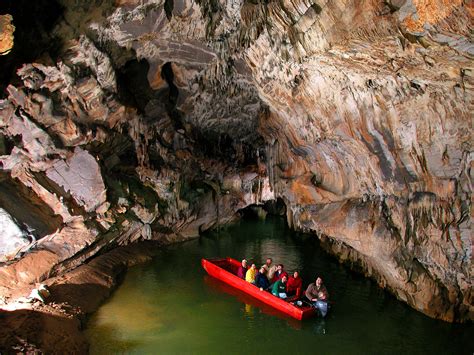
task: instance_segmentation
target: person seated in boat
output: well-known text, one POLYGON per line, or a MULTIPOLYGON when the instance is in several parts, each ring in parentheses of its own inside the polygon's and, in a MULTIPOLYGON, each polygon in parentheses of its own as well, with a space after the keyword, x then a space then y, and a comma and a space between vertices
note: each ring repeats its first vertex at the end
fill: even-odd
POLYGON ((284 272, 284 265, 282 264, 278 264, 277 267, 277 269, 273 276, 272 281, 272 283, 274 283, 279 280, 281 280, 283 276, 286 276, 288 280, 288 274, 285 270, 284 272))
POLYGON ((294 295, 298 298, 300 298, 302 293, 302 280, 300 276, 298 271, 294 271, 293 275, 288 277, 287 286, 287 294, 288 296, 292 296, 294 295))
POLYGON ((285 275, 283 275, 281 279, 277 280, 273 285, 272 290, 272 294, 277 297, 284 299, 287 298, 286 287, 287 280, 287 276, 285 275))
POLYGON ((309 284, 306 290, 305 295, 308 300, 312 302, 313 306, 318 309, 322 316, 325 317, 327 313, 328 309, 328 297, 329 297, 327 289, 323 283, 322 277, 318 277, 314 283, 309 284))
POLYGON ((247 270, 247 260, 245 259, 243 259, 240 266, 239 267, 237 271, 237 276, 242 279, 245 279, 246 274, 247 270))
POLYGON ((268 258, 267 257, 266 262, 263 266, 265 268, 266 272, 267 279, 270 281, 272 280, 275 273, 277 269, 277 265, 272 265, 272 258, 268 258))
POLYGON ((255 281, 255 285, 260 288, 261 291, 269 289, 270 283, 268 280, 266 273, 266 269, 262 266, 256 276, 255 281))
POLYGON ((255 284, 255 280, 257 272, 256 264, 252 263, 250 268, 247 270, 245 278, 246 281, 252 284, 255 284))

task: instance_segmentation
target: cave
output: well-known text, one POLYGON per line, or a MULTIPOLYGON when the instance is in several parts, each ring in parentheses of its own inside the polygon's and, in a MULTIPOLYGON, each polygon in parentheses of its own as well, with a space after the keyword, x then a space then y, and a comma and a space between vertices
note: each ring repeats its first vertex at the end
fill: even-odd
MULTIPOLYGON (((328 0, 303 2, 247 1, 231 4, 220 0, 180 1, 92 1, 62 0, 33 2, 5 0, 0 5, 0 213, 5 237, 0 240, 0 318, 4 320, 0 352, 89 352, 89 345, 82 329, 125 278, 131 265, 173 254, 177 248, 193 257, 204 252, 259 252, 258 262, 275 247, 282 257, 286 245, 294 252, 292 265, 310 279, 309 265, 334 275, 333 292, 349 292, 341 279, 370 294, 376 304, 372 320, 385 303, 431 330, 454 324, 450 334, 462 345, 474 318, 472 270, 472 105, 474 89, 472 28, 473 2, 461 0, 359 1, 328 0), (15 319, 30 319, 22 334, 15 319), (56 343, 44 334, 64 336, 64 344, 56 343), (52 327, 41 332, 34 325, 44 321, 52 327), (47 297, 39 296, 43 287, 49 289, 47 297), (330 267, 319 265, 317 258, 326 261, 330 267), (269 240, 265 233, 282 237, 269 240)), ((196 287, 204 287, 238 297, 204 278, 196 287)), ((244 306, 238 326, 249 325, 253 320, 244 306)), ((315 322, 311 326, 319 336, 326 323, 315 322)), ((130 350, 135 342, 110 338, 130 350)), ((289 326, 309 333, 307 323, 289 326)), ((179 348, 183 352, 197 352, 196 346, 179 348)), ((243 260, 246 255, 215 255, 243 260)), ((465 344, 466 353, 473 353, 472 345, 465 344)), ((403 347, 385 350, 402 352, 403 347)))
POLYGON ((239 211, 243 218, 258 219, 266 219, 267 215, 272 216, 286 216, 286 212, 287 210, 286 205, 283 199, 279 198, 273 200, 268 200, 263 204, 252 204, 247 206, 243 209, 239 211))

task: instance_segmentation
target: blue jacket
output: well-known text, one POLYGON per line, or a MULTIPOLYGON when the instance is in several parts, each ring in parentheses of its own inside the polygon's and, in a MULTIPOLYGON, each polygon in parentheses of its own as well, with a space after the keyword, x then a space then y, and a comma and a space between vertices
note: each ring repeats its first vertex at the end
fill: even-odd
POLYGON ((260 288, 267 289, 270 285, 270 284, 265 274, 263 274, 259 272, 256 276, 255 281, 255 285, 260 288))

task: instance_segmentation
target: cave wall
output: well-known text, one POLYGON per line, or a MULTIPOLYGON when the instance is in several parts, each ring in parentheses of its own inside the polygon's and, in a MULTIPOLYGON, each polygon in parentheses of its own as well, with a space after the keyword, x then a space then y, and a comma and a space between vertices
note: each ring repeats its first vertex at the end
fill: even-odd
POLYGON ((56 4, 64 10, 48 34, 61 49, 52 57, 46 49, 36 60, 21 66, 0 103, 0 132, 12 145, 0 158, 2 169, 42 200, 64 223, 19 260, 1 268, 2 291, 13 294, 16 283, 28 284, 73 267, 105 249, 139 240, 152 239, 168 243, 196 236, 202 231, 237 218, 237 211, 249 205, 279 198, 285 202, 288 223, 294 228, 316 234, 330 252, 372 278, 408 304, 430 316, 450 321, 473 319, 471 210, 472 192, 472 137, 473 49, 471 28, 473 10, 471 1, 414 0, 400 1, 353 0, 257 1, 104 1, 86 2, 62 0, 56 4), (20 274, 15 271, 33 259, 49 260, 40 267, 20 274))

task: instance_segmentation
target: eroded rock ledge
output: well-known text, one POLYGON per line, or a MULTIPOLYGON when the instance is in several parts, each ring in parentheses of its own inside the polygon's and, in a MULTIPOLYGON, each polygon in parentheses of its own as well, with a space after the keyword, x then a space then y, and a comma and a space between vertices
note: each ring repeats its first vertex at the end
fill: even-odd
MULTIPOLYGON (((71 271, 45 281, 50 294, 45 304, 38 301, 33 302, 23 299, 18 299, 15 303, 11 303, 0 311, 0 348, 6 350, 13 350, 17 353, 55 353, 83 354, 88 352, 89 346, 85 337, 81 331, 85 325, 86 316, 97 310, 103 301, 108 298, 123 276, 126 269, 138 263, 142 263, 151 259, 159 248, 156 243, 147 241, 124 247, 120 247, 95 258, 71 271)), ((42 264, 42 258, 38 255, 36 264, 42 264)))
MULTIPOLYGON (((43 228, 32 228, 19 208, 7 210, 23 229, 21 246, 2 256, 4 264, 0 270, 0 290, 6 304, 36 282, 55 277, 116 246, 146 239, 166 243, 194 238, 200 232, 235 219, 238 209, 278 198, 285 202, 288 223, 293 227, 317 235, 329 250, 376 280, 402 300, 427 315, 449 321, 473 320, 471 207, 472 201, 472 120, 473 84, 472 3, 468 1, 361 1, 317 0, 284 2, 266 1, 99 1, 91 5, 77 1, 61 0, 58 5, 64 10, 48 34, 60 48, 53 58, 46 50, 34 62, 22 64, 0 103, 0 161, 3 174, 1 182, 9 181, 26 210, 38 207, 52 218, 43 228)), ((11 198, 12 190, 0 189, 0 201, 11 198)))

